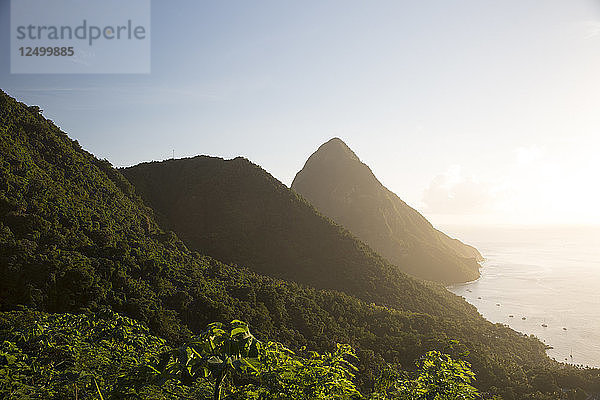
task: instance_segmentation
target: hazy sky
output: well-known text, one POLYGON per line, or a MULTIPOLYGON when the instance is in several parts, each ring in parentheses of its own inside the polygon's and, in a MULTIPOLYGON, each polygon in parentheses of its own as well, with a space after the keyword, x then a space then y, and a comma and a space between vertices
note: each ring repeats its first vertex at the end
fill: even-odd
POLYGON ((389 188, 436 223, 600 223, 600 187, 600 2, 568 0, 460 1, 198 1, 152 1, 152 74, 144 75, 9 75, 9 0, 0 0, 0 87, 23 102, 40 105, 46 115, 93 153, 119 166, 170 157, 173 148, 177 157, 205 154, 225 157, 246 156, 288 185, 310 154, 323 142, 336 135, 342 138, 389 188))

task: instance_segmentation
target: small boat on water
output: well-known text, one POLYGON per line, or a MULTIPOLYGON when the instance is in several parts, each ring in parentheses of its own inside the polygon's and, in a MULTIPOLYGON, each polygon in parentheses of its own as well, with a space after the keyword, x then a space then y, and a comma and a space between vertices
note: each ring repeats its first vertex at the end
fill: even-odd
POLYGON ((545 324, 540 325, 545 328, 548 326, 548 325, 544 323, 545 324))
POLYGON ((522 317, 522 320, 526 320, 526 317, 522 317))
POLYGON ((500 306, 500 303, 497 303, 496 306, 500 306))
POLYGON ((479 295, 478 299, 482 299, 479 295))
POLYGON ((515 316, 513 315, 509 315, 509 318, 513 318, 515 316))
POLYGON ((567 331, 567 328, 565 327, 561 328, 565 331, 567 331))

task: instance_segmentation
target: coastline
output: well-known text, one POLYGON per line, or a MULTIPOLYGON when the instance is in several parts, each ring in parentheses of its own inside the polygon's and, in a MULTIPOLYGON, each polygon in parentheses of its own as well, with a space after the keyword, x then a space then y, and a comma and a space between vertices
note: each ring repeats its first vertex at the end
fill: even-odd
POLYGON ((517 238, 500 240, 493 236, 492 240, 479 243, 486 260, 482 265, 480 278, 472 281, 447 285, 446 289, 475 306, 480 314, 492 323, 501 323, 520 333, 535 336, 548 347, 545 354, 559 362, 583 367, 600 368, 600 311, 597 306, 597 301, 600 297, 594 290, 600 282, 600 249, 578 238, 562 238, 558 245, 551 240, 521 241, 517 238), (586 257, 572 255, 585 253, 586 257))
POLYGON ((478 261, 479 266, 480 264, 479 270, 480 274, 478 278, 474 280, 470 281, 455 283, 449 285, 445 285, 445 288, 450 291, 453 291, 450 289, 457 287, 459 287, 471 284, 478 282, 481 278, 482 276, 481 271, 485 266, 487 262, 487 258, 483 258, 483 260, 482 261, 478 261))

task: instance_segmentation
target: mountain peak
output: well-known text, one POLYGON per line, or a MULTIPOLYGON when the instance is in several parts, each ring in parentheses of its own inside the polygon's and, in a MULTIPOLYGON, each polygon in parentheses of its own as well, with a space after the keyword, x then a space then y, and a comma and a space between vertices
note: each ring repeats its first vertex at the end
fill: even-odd
POLYGON ((325 179, 325 175, 334 180, 354 181, 358 181, 368 186, 380 184, 368 166, 362 162, 358 157, 346 144, 342 139, 335 137, 320 146, 308 159, 302 169, 296 175, 292 183, 292 188, 302 195, 302 190, 309 186, 313 186, 311 182, 315 179, 319 180, 318 175, 323 175, 321 179, 325 179))
POLYGON ((334 137, 320 146, 318 149, 310 158, 317 157, 349 158, 358 161, 360 161, 356 155, 347 145, 343 140, 337 137, 334 137))
POLYGON ((476 261, 482 258, 477 250, 449 237, 436 229, 419 213, 408 205, 381 183, 366 164, 362 163, 353 151, 340 138, 334 138, 319 147, 317 151, 310 156, 302 170, 297 173, 291 187, 311 203, 320 212, 347 229, 392 263, 400 267, 403 271, 421 278, 447 283, 463 282, 475 279, 479 276, 479 266, 476 261))
POLYGON ((332 146, 342 146, 348 148, 347 144, 340 138, 338 137, 333 137, 322 145, 319 147, 332 146))

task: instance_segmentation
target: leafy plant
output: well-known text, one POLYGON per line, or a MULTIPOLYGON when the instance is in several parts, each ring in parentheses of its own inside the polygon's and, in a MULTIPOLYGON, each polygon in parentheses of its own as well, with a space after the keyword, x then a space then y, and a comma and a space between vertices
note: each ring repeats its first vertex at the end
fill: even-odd
POLYGON ((163 339, 152 336, 145 325, 107 310, 98 313, 85 315, 61 314, 50 314, 28 311, 0 313, 0 398, 18 399, 33 398, 73 398, 75 392, 80 399, 90 398, 99 399, 110 393, 135 393, 132 388, 119 386, 119 381, 126 377, 134 375, 138 365, 150 362, 159 354, 169 348, 163 339))
POLYGON ((470 364, 462 360, 455 360, 451 357, 438 351, 429 351, 417 361, 417 370, 412 379, 406 377, 404 373, 400 373, 390 368, 385 369, 377 381, 376 391, 370 399, 442 400, 472 400, 481 398, 478 390, 471 385, 475 380, 475 375, 472 371, 470 364))
POLYGON ((219 322, 211 323, 203 334, 192 339, 191 343, 165 353, 161 357, 161 361, 157 367, 149 366, 158 375, 155 380, 157 384, 161 385, 170 380, 176 380, 185 385, 191 385, 199 379, 210 378, 215 381, 213 395, 214 400, 220 399, 223 383, 234 374, 242 375, 248 373, 249 369, 255 371, 261 344, 250 332, 247 323, 235 319, 227 326, 219 322))
POLYGON ((304 356, 300 356, 276 342, 269 342, 263 347, 256 377, 260 387, 256 392, 264 396, 265 391, 269 393, 271 398, 284 399, 344 399, 362 397, 354 384, 355 372, 359 369, 352 363, 359 361, 352 346, 337 343, 335 352, 326 352, 322 354, 312 351, 304 356))
POLYGON ((190 343, 162 354, 159 365, 148 367, 156 373, 154 383, 161 385, 173 380, 185 385, 192 385, 207 378, 214 382, 213 395, 214 400, 220 399, 224 388, 230 398, 301 398, 311 399, 348 398, 360 395, 353 382, 355 367, 348 359, 356 359, 354 351, 349 345, 338 345, 335 352, 322 354, 312 351, 305 357, 299 356, 278 342, 260 342, 251 334, 247 323, 235 319, 227 325, 217 322, 211 323, 201 335, 193 338, 190 343))

